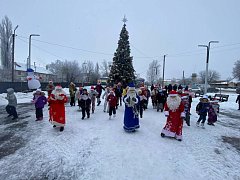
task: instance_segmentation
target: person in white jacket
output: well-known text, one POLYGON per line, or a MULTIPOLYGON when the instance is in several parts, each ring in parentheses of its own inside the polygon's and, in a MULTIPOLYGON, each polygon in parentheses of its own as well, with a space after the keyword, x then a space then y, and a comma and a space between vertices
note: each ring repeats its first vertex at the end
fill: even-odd
POLYGON ((106 108, 108 113, 109 111, 109 109, 107 99, 108 95, 110 92, 110 87, 106 87, 106 91, 104 93, 102 97, 103 100, 104 98, 104 107, 103 111, 106 112, 106 108))

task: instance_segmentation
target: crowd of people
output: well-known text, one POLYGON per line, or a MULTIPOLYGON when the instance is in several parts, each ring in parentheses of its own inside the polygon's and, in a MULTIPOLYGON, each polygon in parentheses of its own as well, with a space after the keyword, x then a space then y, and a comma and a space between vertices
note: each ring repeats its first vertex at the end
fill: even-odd
MULTIPOLYGON (((120 83, 111 86, 103 87, 99 81, 96 86, 91 86, 89 91, 84 87, 77 88, 75 84, 72 81, 69 86, 69 100, 66 93, 60 85, 55 86, 51 80, 46 88, 48 95, 46 99, 45 93, 39 89, 34 92, 32 101, 35 105, 36 113, 36 121, 39 121, 43 119, 43 108, 48 102, 49 120, 54 128, 59 127, 62 132, 66 122, 65 107, 65 103, 69 102, 71 107, 78 105, 79 109, 82 113, 82 120, 89 118, 91 113, 95 113, 95 108, 101 104, 101 100, 104 100, 103 111, 109 113, 109 119, 115 118, 118 107, 125 103, 123 127, 126 132, 133 132, 140 127, 139 118, 143 118, 144 113, 149 107, 151 101, 152 108, 158 112, 164 112, 167 119, 164 127, 161 133, 161 137, 171 137, 181 141, 182 139, 182 131, 184 120, 189 127, 190 123, 192 97, 187 86, 183 88, 181 85, 170 85, 163 87, 156 85, 152 85, 150 89, 142 83, 137 89, 132 82, 126 86, 124 86, 120 83)), ((219 112, 219 105, 217 100, 210 101, 206 95, 205 95, 198 100, 200 100, 196 107, 196 111, 199 116, 199 118, 195 125, 203 127, 207 119, 207 124, 214 126, 214 124, 217 120, 217 115, 219 112)), ((19 118, 18 117, 16 109, 17 103, 17 99, 12 88, 8 88, 7 91, 7 96, 6 98, 9 102, 6 108, 7 113, 15 119, 19 118)), ((240 94, 235 102, 240 104, 240 94)))

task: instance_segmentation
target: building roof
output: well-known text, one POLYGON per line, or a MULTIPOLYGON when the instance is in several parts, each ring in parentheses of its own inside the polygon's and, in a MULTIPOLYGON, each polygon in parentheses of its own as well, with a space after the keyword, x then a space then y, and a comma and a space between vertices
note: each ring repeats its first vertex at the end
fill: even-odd
MULTIPOLYGON (((44 67, 36 66, 34 67, 32 64, 31 67, 35 72, 35 68, 36 68, 36 72, 38 73, 45 74, 53 74, 52 72, 48 70, 44 67)), ((25 71, 25 73, 27 69, 27 65, 25 63, 17 62, 16 61, 15 69, 19 71, 25 71)))

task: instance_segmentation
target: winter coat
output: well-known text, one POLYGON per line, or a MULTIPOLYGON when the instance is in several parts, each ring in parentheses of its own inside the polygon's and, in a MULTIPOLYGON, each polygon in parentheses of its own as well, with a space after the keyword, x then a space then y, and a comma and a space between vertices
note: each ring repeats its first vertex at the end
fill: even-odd
POLYGON ((236 100, 237 101, 235 102, 240 104, 240 94, 239 94, 236 100))
POLYGON ((217 114, 219 111, 219 104, 210 104, 208 112, 208 122, 211 123, 215 123, 217 120, 217 114))
POLYGON ((160 103, 165 104, 167 97, 164 93, 164 92, 159 91, 156 98, 157 98, 157 102, 160 103))
POLYGON ((190 110, 189 105, 190 107, 189 96, 188 95, 184 95, 182 98, 182 102, 184 106, 184 109, 185 113, 191 113, 189 112, 190 110))
POLYGON ((78 99, 79 100, 82 93, 83 93, 82 90, 77 89, 76 93, 75 94, 75 99, 78 99))
POLYGON ((79 101, 80 99, 80 107, 83 108, 90 108, 91 102, 90 96, 87 94, 81 94, 80 97, 79 101))
POLYGON ((7 91, 7 96, 8 97, 4 98, 8 100, 8 106, 11 106, 16 107, 17 105, 17 99, 14 93, 14 89, 12 88, 8 88, 7 91))
POLYGON ((48 91, 48 96, 50 96, 50 95, 55 88, 55 86, 54 85, 49 83, 46 87, 47 93, 48 91))
POLYGON ((127 88, 124 88, 122 94, 123 98, 127 93, 127 88))
POLYGON ((109 94, 107 98, 107 100, 109 103, 109 107, 116 107, 117 105, 117 97, 113 94, 109 94))
POLYGON ((169 84, 167 88, 169 94, 170 90, 171 92, 173 88, 171 84, 169 84))
POLYGON ((103 100, 104 98, 106 102, 107 101, 108 93, 109 95, 110 91, 105 91, 102 97, 103 100))
POLYGON ((69 89, 70 97, 75 97, 75 93, 77 89, 76 88, 74 84, 70 84, 69 89))
POLYGON ((154 85, 152 84, 150 89, 151 89, 152 92, 154 88, 154 85))
POLYGON ((208 102, 204 102, 200 101, 196 107, 196 110, 199 115, 207 115, 207 113, 209 109, 210 103, 208 102))
POLYGON ((96 97, 98 94, 99 93, 95 90, 90 90, 89 95, 91 99, 96 97))
POLYGON ((35 104, 35 108, 44 108, 44 106, 47 102, 47 98, 45 97, 45 93, 42 92, 39 94, 34 93, 33 101, 35 104))
POLYGON ((137 106, 138 106, 138 110, 140 106, 143 107, 144 107, 144 104, 147 100, 146 96, 142 94, 140 94, 138 95, 139 99, 139 102, 137 106))
POLYGON ((101 84, 97 84, 95 88, 98 93, 99 93, 98 97, 100 97, 102 92, 103 89, 104 91, 104 89, 101 84))
POLYGON ((115 93, 116 97, 122 97, 122 95, 123 91, 121 87, 117 86, 115 89, 115 93))

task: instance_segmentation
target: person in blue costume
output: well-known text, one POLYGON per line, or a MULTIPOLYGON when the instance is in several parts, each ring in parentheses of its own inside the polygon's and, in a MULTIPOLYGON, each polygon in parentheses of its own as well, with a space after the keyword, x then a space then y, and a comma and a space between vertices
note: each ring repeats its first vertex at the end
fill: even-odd
POLYGON ((133 83, 132 83, 128 85, 130 86, 129 87, 126 95, 124 96, 123 101, 125 104, 124 121, 124 125, 123 127, 126 132, 133 132, 140 127, 139 122, 139 117, 137 107, 138 103, 140 102, 136 92, 135 87, 133 83))

